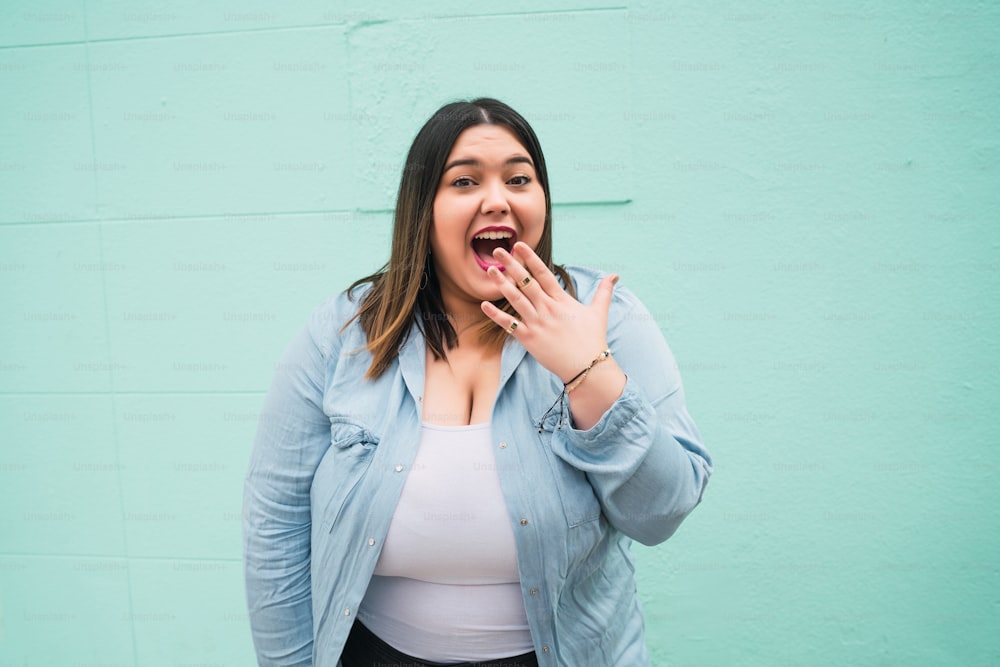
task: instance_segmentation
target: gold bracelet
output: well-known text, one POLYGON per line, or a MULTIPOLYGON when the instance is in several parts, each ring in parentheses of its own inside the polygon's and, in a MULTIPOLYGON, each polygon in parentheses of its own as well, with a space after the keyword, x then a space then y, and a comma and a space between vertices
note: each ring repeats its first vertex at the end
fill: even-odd
POLYGON ((611 350, 607 348, 596 356, 592 362, 584 369, 568 382, 564 384, 564 390, 567 395, 580 385, 586 378, 592 368, 597 364, 611 357, 611 350))

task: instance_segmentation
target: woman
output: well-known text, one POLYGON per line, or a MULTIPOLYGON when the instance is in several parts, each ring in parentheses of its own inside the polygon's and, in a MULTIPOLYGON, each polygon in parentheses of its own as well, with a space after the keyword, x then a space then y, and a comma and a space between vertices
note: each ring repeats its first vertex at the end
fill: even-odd
POLYGON ((264 405, 244 491, 244 558, 251 626, 260 665, 522 665, 619 667, 649 665, 629 546, 633 539, 652 546, 668 538, 700 500, 711 470, 710 459, 687 412, 673 357, 648 311, 610 275, 552 264, 551 202, 544 159, 535 134, 519 113, 494 99, 444 105, 421 129, 409 151, 399 190, 390 260, 382 269, 321 305, 285 351, 264 405))

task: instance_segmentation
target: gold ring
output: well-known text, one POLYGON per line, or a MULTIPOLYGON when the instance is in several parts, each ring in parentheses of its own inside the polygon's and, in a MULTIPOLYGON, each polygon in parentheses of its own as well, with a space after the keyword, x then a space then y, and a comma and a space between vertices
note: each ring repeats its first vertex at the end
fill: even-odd
POLYGON ((517 320, 514 320, 509 326, 506 330, 507 333, 512 335, 517 327, 519 323, 517 320))
POLYGON ((528 275, 521 280, 516 283, 516 287, 519 289, 522 289, 528 285, 532 280, 532 276, 528 275))

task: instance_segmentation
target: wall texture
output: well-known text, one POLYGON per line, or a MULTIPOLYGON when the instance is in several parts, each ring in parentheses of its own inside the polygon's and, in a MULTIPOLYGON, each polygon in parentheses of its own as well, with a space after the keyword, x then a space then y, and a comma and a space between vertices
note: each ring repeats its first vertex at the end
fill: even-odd
POLYGON ((1000 6, 990 2, 760 3, 631 2, 614 8, 588 0, 515 0, 481 9, 433 0, 372 10, 362 0, 270 2, 4 1, 0 12, 0 665, 247 665, 253 663, 239 564, 241 484, 260 402, 280 350, 316 304, 385 261, 390 213, 403 154, 424 117, 445 101, 487 93, 508 101, 535 123, 549 159, 554 191, 557 260, 615 271, 646 301, 680 360, 692 410, 718 463, 705 503, 669 543, 654 549, 637 547, 641 591, 656 665, 991 665, 1000 663, 1000 453, 1000 307, 1000 122, 1000 6))

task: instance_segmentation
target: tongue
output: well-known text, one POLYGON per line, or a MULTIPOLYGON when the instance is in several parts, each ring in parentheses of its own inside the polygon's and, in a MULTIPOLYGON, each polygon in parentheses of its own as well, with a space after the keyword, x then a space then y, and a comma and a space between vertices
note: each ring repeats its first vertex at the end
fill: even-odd
POLYGON ((486 263, 496 263, 492 253, 497 247, 507 247, 506 239, 473 239, 472 243, 472 247, 475 253, 486 263))

